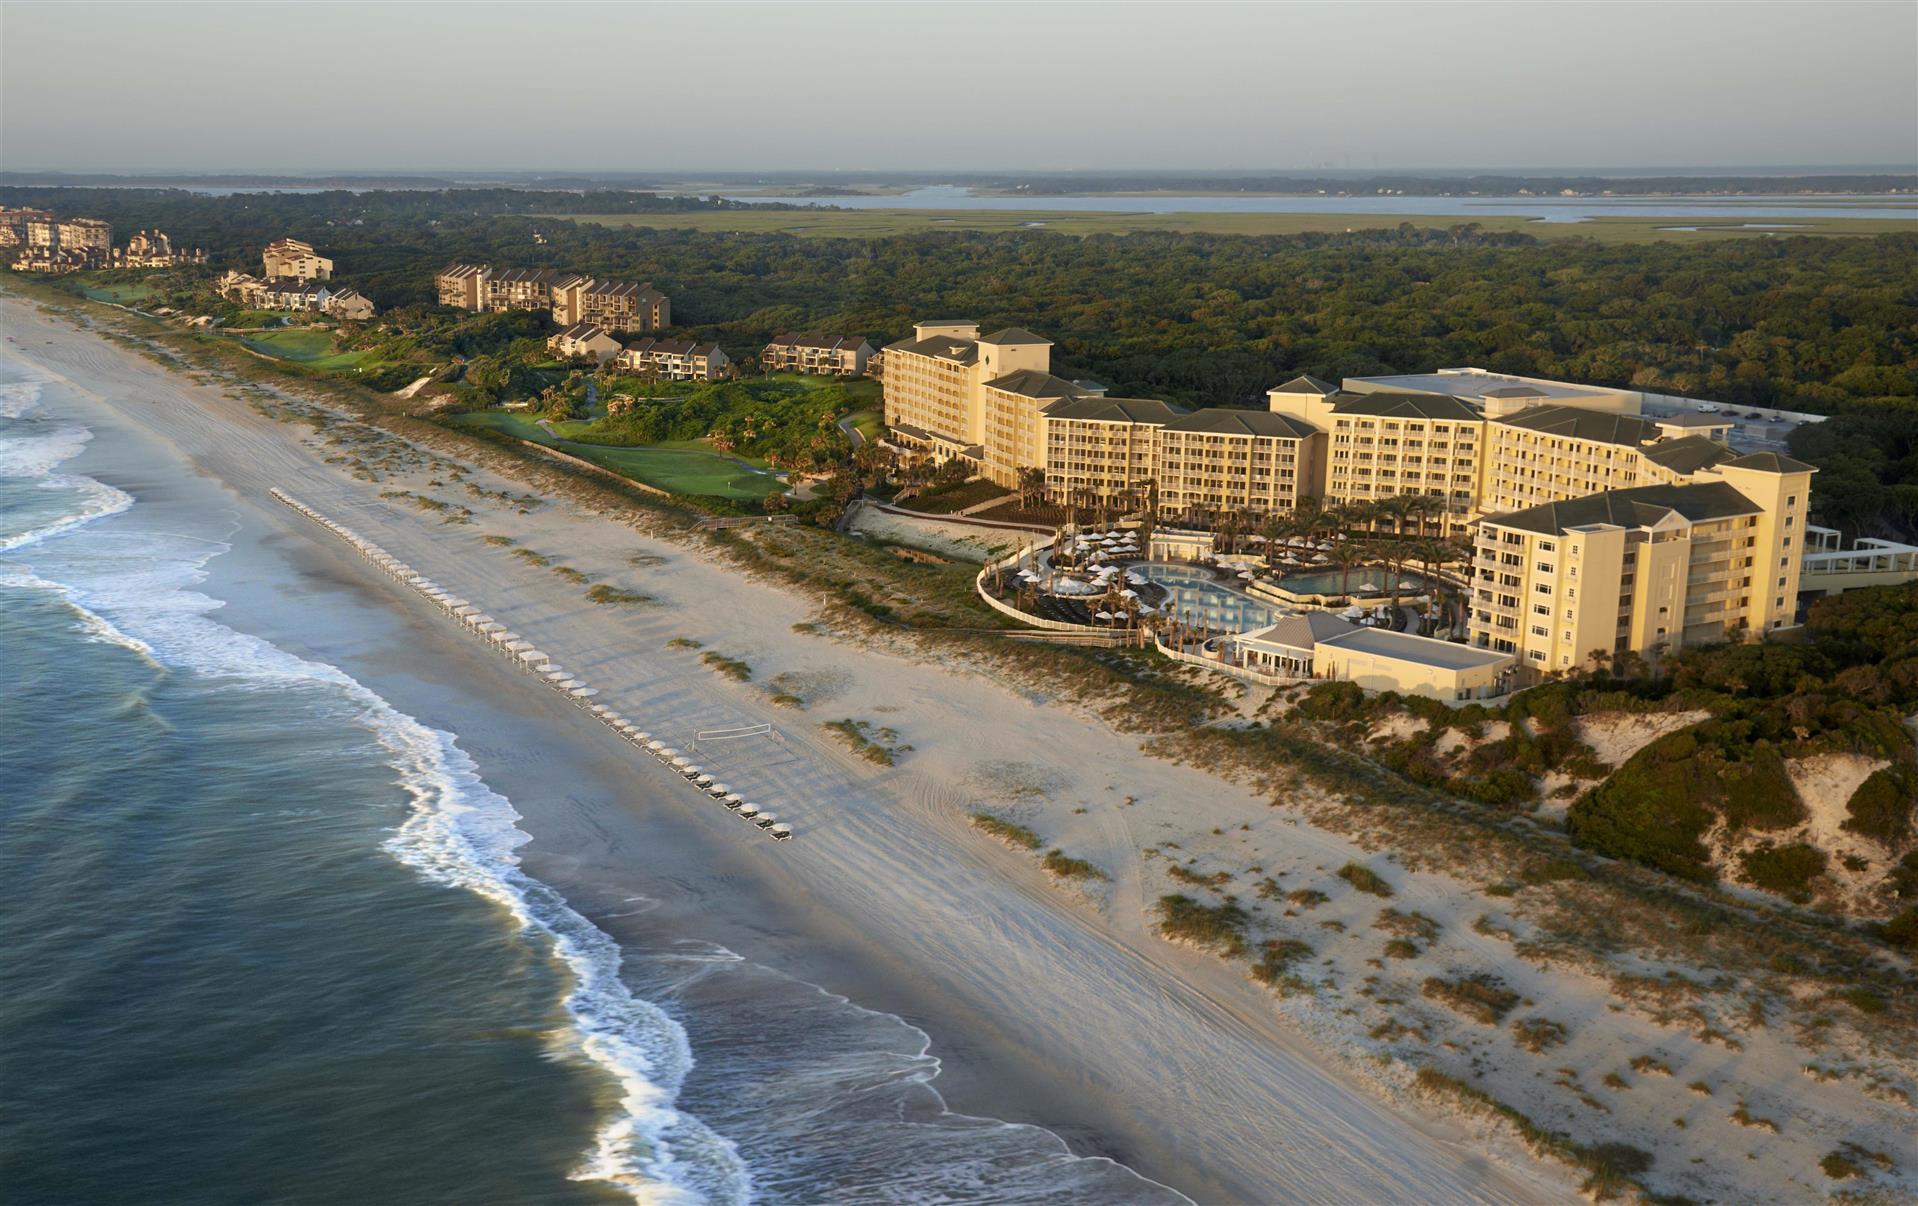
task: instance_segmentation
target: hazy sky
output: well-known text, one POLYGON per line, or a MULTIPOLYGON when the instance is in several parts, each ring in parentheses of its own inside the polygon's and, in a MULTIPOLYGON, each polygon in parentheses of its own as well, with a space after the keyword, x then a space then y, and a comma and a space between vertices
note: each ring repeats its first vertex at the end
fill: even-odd
POLYGON ((608 4, 526 3, 43 3, 0 0, 0 168, 98 170, 619 170, 1564 167, 1905 164, 1918 160, 1918 3, 1666 1, 1590 3, 1132 3, 964 2, 608 4))

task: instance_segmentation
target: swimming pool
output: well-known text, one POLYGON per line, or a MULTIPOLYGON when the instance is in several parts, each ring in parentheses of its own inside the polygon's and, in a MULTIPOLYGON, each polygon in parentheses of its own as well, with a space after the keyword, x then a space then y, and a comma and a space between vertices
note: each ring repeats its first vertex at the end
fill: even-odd
POLYGON ((1170 596, 1164 609, 1168 614, 1183 618, 1194 624, 1207 624, 1215 630, 1232 633, 1248 631, 1270 625, 1279 618, 1279 612, 1274 608, 1217 582, 1205 571, 1172 564, 1150 563, 1132 567, 1154 582, 1166 588, 1170 596))
MULTIPOLYGON (((1277 586, 1288 594, 1302 596, 1328 596, 1377 597, 1390 596, 1395 575, 1379 566, 1354 567, 1348 577, 1338 569, 1287 574, 1278 580, 1277 586)), ((1425 593, 1429 590, 1422 573, 1401 571, 1395 577, 1402 585, 1399 591, 1403 596, 1425 593)))

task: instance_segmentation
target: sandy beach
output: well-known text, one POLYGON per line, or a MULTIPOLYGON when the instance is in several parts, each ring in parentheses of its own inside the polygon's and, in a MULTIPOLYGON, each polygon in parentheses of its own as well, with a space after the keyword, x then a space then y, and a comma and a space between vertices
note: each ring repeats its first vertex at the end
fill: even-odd
MULTIPOLYGON (((977 1118, 1043 1127, 1078 1156, 1108 1157, 1138 1174, 1087 1182, 1087 1200, 1531 1202, 1576 1198, 1579 1174, 1533 1158, 1487 1122, 1420 1102, 1406 1065, 1378 1058, 1377 1021, 1402 1004, 1390 986, 1373 992, 1381 901, 1333 881, 1332 869, 1366 861, 1397 885, 1392 907, 1431 925, 1417 974, 1499 967, 1534 1012, 1567 1023, 1575 1037, 1532 1070, 1469 1022, 1423 1019, 1491 1077, 1487 1085, 1550 1124, 1585 1131, 1545 1069, 1563 1065, 1580 1092, 1614 1094, 1608 1133, 1650 1151, 1693 1192, 1781 1202, 1823 1196, 1816 1158, 1844 1140, 1895 1152, 1910 1176, 1911 1099, 1801 1072, 1810 1057, 1790 1031, 1753 1026, 1732 1047, 1685 1041, 1685 1026, 1651 1021, 1652 1007, 1612 1008, 1616 982, 1523 964, 1476 885, 1431 869, 1406 870, 1242 785, 1142 753, 1139 740, 1062 701, 972 668, 833 628, 810 599, 560 498, 528 504, 523 481, 388 439, 369 474, 310 427, 265 416, 223 383, 178 374, 10 297, 0 310, 18 353, 88 398, 88 420, 150 442, 156 465, 188 466, 223 487, 238 529, 207 585, 227 624, 348 672, 409 714, 458 736, 487 782, 523 814, 525 868, 630 950, 689 934, 780 975, 897 1019, 887 1076, 929 1083, 916 1104, 928 1126, 973 1126, 977 1118), (796 841, 775 844, 638 753, 267 494, 279 487, 357 530, 525 636, 602 692, 601 700, 683 749, 702 731, 770 723, 779 735, 702 746, 700 760, 796 829, 796 841), (1281 1001, 1234 964, 1160 939, 1150 916, 1175 864, 1196 874, 1255 867, 1291 888, 1324 884, 1331 899, 1268 920, 1311 930, 1326 994, 1281 1001), (980 808, 1017 820, 1108 875, 1080 886, 1058 880, 967 821, 980 808), (899 753, 893 766, 862 760, 824 724, 855 719, 899 753), (1632 1076, 1631 1098, 1598 1087, 1601 1075, 1653 1052, 1666 1073, 1632 1076), (647 605, 592 603, 586 581, 649 596, 647 605), (1751 1115, 1783 1120, 1770 1134, 1727 1118, 1749 1099, 1751 1115), (715 668, 707 653, 746 667, 744 679, 715 668)), ((911 1197, 909 1168, 873 1199, 911 1197)), ((707 1037, 688 1019, 696 1059, 707 1037)))

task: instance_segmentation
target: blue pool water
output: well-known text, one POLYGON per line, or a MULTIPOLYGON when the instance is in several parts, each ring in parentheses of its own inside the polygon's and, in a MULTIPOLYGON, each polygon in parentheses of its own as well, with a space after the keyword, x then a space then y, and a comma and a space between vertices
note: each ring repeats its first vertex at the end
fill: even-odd
POLYGON ((1166 588, 1171 595, 1166 610, 1189 619, 1192 624, 1209 624, 1213 629, 1228 632, 1243 632, 1267 626, 1276 621, 1280 613, 1274 608, 1217 582, 1206 571, 1184 566, 1153 563, 1136 568, 1152 581, 1166 588))
POLYGON ((1394 578, 1403 583, 1417 584, 1401 588, 1402 593, 1423 593, 1426 588, 1421 574, 1404 572, 1394 575, 1378 567, 1354 567, 1348 578, 1343 571, 1336 569, 1289 574, 1279 579, 1278 585, 1283 589, 1299 595, 1335 595, 1347 593, 1357 597, 1382 596, 1391 594, 1394 578))

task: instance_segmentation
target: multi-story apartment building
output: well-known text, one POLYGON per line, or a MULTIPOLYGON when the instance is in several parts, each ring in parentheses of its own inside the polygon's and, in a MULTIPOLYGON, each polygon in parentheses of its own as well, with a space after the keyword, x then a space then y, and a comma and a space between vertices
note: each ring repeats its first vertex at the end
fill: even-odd
POLYGON ((533 311, 550 311, 553 304, 553 286, 563 275, 550 269, 509 268, 483 270, 477 278, 478 311, 484 312, 533 311))
POLYGON ((613 333, 657 331, 671 324, 670 300, 651 285, 606 281, 550 269, 500 268, 455 262, 435 275, 435 288, 440 304, 477 312, 490 312, 547 310, 561 328, 587 322, 613 333))
POLYGON ((590 323, 610 332, 632 333, 657 331, 670 325, 670 301, 649 283, 614 282, 579 276, 562 276, 551 284, 552 319, 561 326, 590 323))
POLYGON ((0 225, 6 232, 4 242, 24 248, 11 266, 20 271, 59 273, 106 267, 112 262, 111 225, 105 221, 91 218, 62 219, 44 211, 32 210, 0 211, 0 225))
POLYGON ((322 310, 330 316, 347 321, 364 321, 371 318, 376 311, 375 303, 353 288, 329 289, 321 304, 322 310))
POLYGON ((318 254, 313 246, 300 240, 282 237, 268 244, 262 253, 263 275, 266 279, 284 278, 306 281, 331 279, 335 262, 318 254))
POLYGON ((665 340, 647 338, 629 346, 615 357, 614 364, 620 368, 665 379, 711 381, 723 377, 731 362, 716 343, 698 343, 688 340, 665 340))
POLYGON ((479 311, 479 277, 488 270, 484 265, 462 264, 451 264, 435 275, 435 283, 439 304, 471 311, 479 311))
MULTIPOLYGON (((1009 328, 981 338, 977 324, 966 320, 941 320, 915 324, 915 337, 887 346, 884 397, 885 418, 897 438, 942 456, 965 455, 984 462, 987 425, 986 385, 1025 370, 1049 375, 1050 342, 1018 328, 1009 328)), ((1016 474, 1018 466, 999 466, 996 475, 1016 474)))
POLYGON ((1473 562, 1472 643, 1519 656, 1521 666, 1537 673, 1564 673, 1625 651, 1656 652, 1772 631, 1793 624, 1813 468, 1773 452, 1723 460, 1688 484, 1640 486, 1548 502, 1479 520, 1473 562))
POLYGON ((264 281, 258 295, 260 308, 299 311, 320 311, 333 291, 322 282, 290 278, 272 278, 264 281))
POLYGON ((56 246, 62 251, 81 254, 89 259, 105 263, 112 252, 112 227, 107 221, 91 218, 62 219, 57 223, 56 246))
POLYGON ((1161 514, 1198 519, 1229 510, 1266 515, 1294 509, 1302 496, 1315 491, 1326 449, 1326 434, 1304 421, 1285 415, 1250 410, 1209 408, 1176 417, 1157 429, 1151 475, 1158 485, 1158 502, 1161 514))
POLYGON ((170 267, 189 264, 204 264, 208 257, 204 249, 175 249, 165 232, 157 230, 150 232, 142 230, 129 238, 126 248, 111 251, 109 267, 131 269, 170 267))
POLYGON ((292 278, 260 279, 244 273, 229 271, 220 278, 216 287, 221 296, 239 305, 255 309, 273 309, 308 312, 322 312, 345 321, 363 321, 375 315, 373 302, 355 289, 334 286, 316 281, 302 281, 292 278))
POLYGON ((1091 397, 1078 384, 1036 369, 1020 369, 983 383, 977 393, 983 413, 982 437, 977 459, 986 478, 1006 487, 1017 486, 1022 470, 1046 466, 1048 427, 1055 404, 1091 397))
POLYGON ((30 222, 43 223, 51 240, 53 215, 46 211, 28 208, 13 208, 0 206, 0 247, 19 247, 28 245, 28 227, 30 222))
POLYGON ((623 350, 619 342, 604 329, 592 323, 576 323, 553 335, 547 342, 547 347, 564 360, 589 358, 601 363, 613 358, 623 350))
POLYGON ((1464 533, 1477 508, 1484 415, 1456 397, 1433 394, 1383 392, 1357 393, 1331 387, 1315 378, 1300 378, 1269 391, 1268 404, 1273 413, 1290 417, 1328 434, 1326 453, 1316 489, 1302 490, 1329 505, 1376 501, 1400 495, 1432 495, 1444 500, 1448 530, 1464 533))
POLYGON ((1043 463, 1048 497, 1079 505, 1126 500, 1137 506, 1154 476, 1157 432, 1180 416, 1180 412, 1157 400, 1080 397, 1052 401, 1045 406, 1043 463))
POLYGON ((766 372, 790 372, 809 375, 856 376, 865 373, 875 351, 865 337, 797 334, 788 332, 779 334, 762 350, 759 367, 766 372))
POLYGON ((1675 466, 1702 465, 1699 458, 1713 448, 1735 455, 1713 437, 1725 435, 1731 425, 1724 421, 1695 422, 1705 416, 1683 416, 1667 420, 1560 405, 1540 405, 1486 423, 1486 452, 1480 504, 1486 511, 1510 511, 1553 500, 1671 480, 1675 466), (1676 444, 1691 440, 1682 450, 1676 444))

